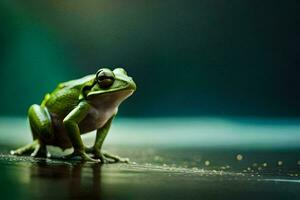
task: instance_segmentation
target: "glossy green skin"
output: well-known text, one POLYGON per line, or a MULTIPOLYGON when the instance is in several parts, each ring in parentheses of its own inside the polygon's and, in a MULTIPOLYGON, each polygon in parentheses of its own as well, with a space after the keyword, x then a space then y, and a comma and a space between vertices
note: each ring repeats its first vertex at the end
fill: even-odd
POLYGON ((95 81, 96 75, 89 75, 79 79, 66 82, 59 84, 57 88, 51 93, 46 95, 41 105, 32 105, 29 109, 28 116, 32 132, 34 142, 11 153, 19 156, 32 151, 32 156, 45 157, 47 153, 46 149, 46 145, 50 145, 57 146, 63 149, 73 147, 75 152, 66 158, 79 156, 84 160, 97 162, 99 158, 103 162, 111 160, 118 161, 128 161, 101 151, 102 145, 110 127, 112 121, 118 110, 119 105, 136 90, 136 85, 131 77, 128 76, 124 69, 118 68, 112 71, 110 69, 104 68, 103 70, 114 74, 115 79, 112 85, 107 88, 101 88, 95 81), (90 149, 84 146, 80 135, 94 130, 97 130, 95 144, 90 149), (91 158, 88 154, 93 154, 95 159, 91 158))

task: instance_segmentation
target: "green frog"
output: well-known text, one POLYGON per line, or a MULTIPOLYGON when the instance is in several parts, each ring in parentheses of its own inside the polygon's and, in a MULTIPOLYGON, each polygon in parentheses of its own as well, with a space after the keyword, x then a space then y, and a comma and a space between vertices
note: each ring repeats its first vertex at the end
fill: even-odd
POLYGON ((102 145, 109 131, 112 122, 118 111, 118 106, 136 90, 136 84, 123 68, 116 68, 113 71, 107 68, 102 68, 95 74, 89 75, 79 79, 73 80, 59 84, 55 90, 51 93, 46 94, 44 99, 40 105, 35 104, 31 106, 28 111, 28 117, 33 139, 32 143, 11 152, 14 155, 19 155, 30 154, 34 157, 47 157, 47 150, 46 146, 50 145, 59 147, 63 150, 74 147, 73 153, 64 157, 66 159, 80 158, 85 161, 100 162, 128 162, 128 159, 107 153, 102 151, 102 145), (81 139, 81 135, 95 130, 97 130, 95 142, 92 147, 86 147, 81 139))

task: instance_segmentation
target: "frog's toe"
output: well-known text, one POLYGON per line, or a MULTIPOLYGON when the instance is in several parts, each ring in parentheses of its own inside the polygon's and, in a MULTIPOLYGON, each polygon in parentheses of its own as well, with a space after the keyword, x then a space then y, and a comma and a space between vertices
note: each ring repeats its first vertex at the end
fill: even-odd
POLYGON ((94 159, 89 156, 85 153, 84 152, 81 156, 81 157, 83 161, 94 162, 99 162, 102 160, 96 159, 94 159))
POLYGON ((18 149, 16 150, 11 150, 10 153, 12 155, 17 155, 18 156, 23 155, 23 152, 18 149))
POLYGON ((100 162, 100 160, 98 159, 94 159, 89 156, 87 156, 89 155, 83 152, 79 152, 75 151, 71 154, 63 157, 63 159, 70 160, 78 160, 76 159, 81 158, 82 161, 95 162, 100 162))
POLYGON ((103 154, 98 150, 92 149, 89 153, 93 154, 93 158, 96 159, 100 160, 101 163, 110 163, 111 161, 109 159, 105 158, 103 154))
POLYGON ((12 155, 20 156, 25 155, 30 155, 30 154, 33 150, 28 151, 30 150, 18 149, 16 150, 11 150, 10 153, 12 155))
POLYGON ((34 142, 23 147, 19 148, 15 150, 11 150, 10 153, 12 155, 16 155, 18 156, 30 154, 35 150, 36 146, 38 143, 38 141, 34 141, 34 142))
POLYGON ((117 163, 115 162, 129 163, 129 159, 127 158, 122 158, 118 156, 110 154, 106 152, 102 152, 98 149, 93 147, 85 147, 85 152, 89 154, 93 154, 93 158, 98 159, 102 162, 100 163, 117 163))
POLYGON ((128 163, 130 162, 129 158, 123 158, 116 155, 113 155, 106 152, 104 152, 103 155, 107 158, 111 159, 115 162, 128 163))

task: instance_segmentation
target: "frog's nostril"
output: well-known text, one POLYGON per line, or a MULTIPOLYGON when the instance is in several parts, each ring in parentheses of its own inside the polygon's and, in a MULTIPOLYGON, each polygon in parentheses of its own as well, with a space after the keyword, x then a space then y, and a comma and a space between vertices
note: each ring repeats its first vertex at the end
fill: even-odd
POLYGON ((135 82, 131 79, 130 84, 130 85, 133 90, 136 90, 136 86, 135 82))

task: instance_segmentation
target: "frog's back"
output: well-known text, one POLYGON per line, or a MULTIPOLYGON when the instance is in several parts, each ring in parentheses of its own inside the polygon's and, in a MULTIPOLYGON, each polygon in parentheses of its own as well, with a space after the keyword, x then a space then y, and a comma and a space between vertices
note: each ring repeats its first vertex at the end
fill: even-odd
POLYGON ((79 101, 79 96, 81 93, 82 87, 83 87, 91 82, 92 83, 95 76, 93 75, 89 75, 82 78, 65 82, 59 84, 55 90, 49 95, 47 99, 44 100, 44 105, 49 109, 50 113, 58 115, 60 118, 64 118, 68 113, 78 105, 79 101))
POLYGON ((80 89, 89 82, 93 81, 93 80, 95 77, 95 75, 88 75, 86 76, 85 76, 79 79, 72 80, 65 82, 59 84, 57 88, 57 89, 68 88, 77 88, 79 87, 80 89))

